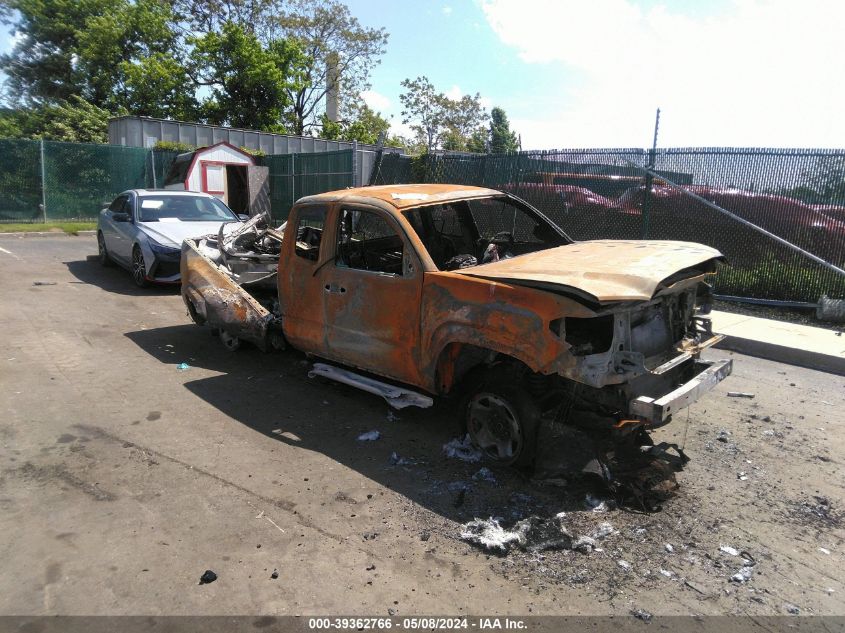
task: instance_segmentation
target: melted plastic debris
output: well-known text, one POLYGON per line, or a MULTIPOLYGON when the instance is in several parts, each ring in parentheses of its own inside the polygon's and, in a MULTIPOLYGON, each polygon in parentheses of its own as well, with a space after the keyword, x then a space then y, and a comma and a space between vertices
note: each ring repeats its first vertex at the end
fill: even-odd
POLYGON ((358 441, 375 441, 379 439, 381 435, 378 430, 374 430, 362 434, 357 437, 358 441))
POLYGON ((488 550, 506 553, 515 547, 532 552, 554 549, 571 549, 573 540, 572 536, 559 520, 533 516, 515 523, 511 529, 506 529, 501 526, 498 519, 492 518, 485 520, 477 518, 461 527, 460 538, 488 550))
POLYGON ((462 439, 455 438, 443 446, 443 450, 447 457, 453 458, 472 463, 480 462, 482 458, 482 454, 480 450, 473 445, 468 434, 462 439))

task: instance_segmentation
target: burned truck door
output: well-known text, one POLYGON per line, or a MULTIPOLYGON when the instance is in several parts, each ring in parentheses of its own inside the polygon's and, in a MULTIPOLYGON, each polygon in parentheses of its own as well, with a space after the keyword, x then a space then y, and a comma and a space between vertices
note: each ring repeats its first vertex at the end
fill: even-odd
POLYGON ((333 256, 333 249, 323 238, 324 229, 328 238, 328 207, 324 205, 297 206, 293 211, 285 233, 277 279, 284 334, 293 345, 304 352, 323 354, 325 347, 325 336, 322 286, 320 282, 320 270, 325 267, 327 259, 333 256))
POLYGON ((367 369, 388 377, 412 384, 420 384, 418 356, 420 320, 420 303, 423 273, 419 260, 408 240, 393 218, 374 208, 341 207, 337 217, 334 261, 327 263, 320 274, 326 327, 326 343, 330 357, 348 365, 367 369))

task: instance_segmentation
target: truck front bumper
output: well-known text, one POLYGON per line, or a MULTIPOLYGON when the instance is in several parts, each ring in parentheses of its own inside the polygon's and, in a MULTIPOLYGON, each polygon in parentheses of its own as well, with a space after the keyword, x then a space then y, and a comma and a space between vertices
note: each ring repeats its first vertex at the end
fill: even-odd
POLYGON ((641 396, 631 400, 629 404, 629 411, 631 415, 653 426, 659 426, 667 422, 672 414, 690 405, 712 389, 732 372, 732 360, 709 361, 695 360, 695 367, 698 371, 692 379, 670 392, 656 399, 645 396, 641 396))

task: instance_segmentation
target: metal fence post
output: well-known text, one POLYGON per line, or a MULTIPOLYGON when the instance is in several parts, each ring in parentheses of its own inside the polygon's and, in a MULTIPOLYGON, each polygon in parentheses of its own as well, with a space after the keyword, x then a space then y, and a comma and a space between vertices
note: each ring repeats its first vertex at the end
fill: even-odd
POLYGON ((154 149, 150 149, 153 183, 153 189, 157 189, 157 184, 155 164, 155 154, 154 149))
POLYGON ((40 155, 41 177, 42 200, 41 207, 43 223, 47 224, 46 186, 46 182, 45 173, 46 173, 45 164, 44 141, 42 137, 40 140, 40 155))
POLYGON ((353 140, 352 146, 351 177, 351 186, 358 187, 363 186, 362 178, 359 179, 358 174, 358 144, 357 140, 353 140))
POLYGON ((649 233, 651 192, 653 183, 653 177, 651 172, 655 169, 656 155, 656 149, 659 125, 660 113, 660 109, 657 108, 654 131, 653 145, 649 153, 649 160, 645 180, 645 189, 643 198, 642 213, 642 239, 647 239, 649 233))

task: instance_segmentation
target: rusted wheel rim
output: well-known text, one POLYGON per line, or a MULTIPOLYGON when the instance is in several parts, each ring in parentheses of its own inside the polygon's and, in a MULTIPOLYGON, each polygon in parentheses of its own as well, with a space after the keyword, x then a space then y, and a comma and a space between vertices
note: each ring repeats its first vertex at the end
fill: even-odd
POLYGON ((505 463, 513 463, 521 453, 524 442, 518 415, 511 403, 497 395, 490 393, 479 393, 473 397, 468 406, 467 428, 472 440, 487 456, 497 461, 505 463))

